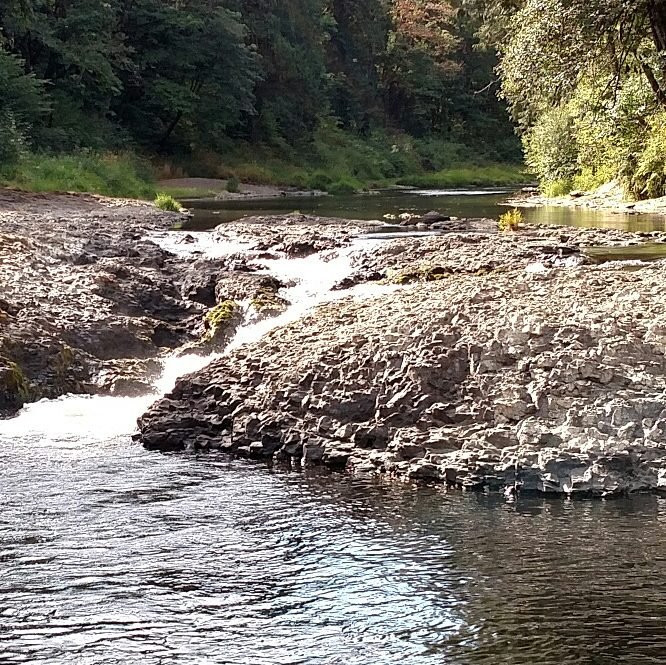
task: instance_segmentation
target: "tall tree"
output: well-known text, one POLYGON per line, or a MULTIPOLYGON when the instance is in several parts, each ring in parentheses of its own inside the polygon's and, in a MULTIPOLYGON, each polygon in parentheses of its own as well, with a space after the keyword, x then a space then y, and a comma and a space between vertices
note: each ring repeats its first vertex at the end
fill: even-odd
POLYGON ((389 8, 385 0, 370 0, 360 3, 355 0, 333 0, 328 3, 328 10, 335 22, 328 51, 329 89, 333 113, 339 118, 344 127, 363 133, 367 132, 382 116, 380 88, 380 65, 386 49, 391 22, 389 8))
POLYGON ((120 73, 123 84, 123 94, 115 104, 118 116, 140 142, 164 150, 174 138, 181 147, 196 142, 214 146, 215 140, 244 116, 253 113, 253 87, 257 77, 255 57, 246 42, 246 30, 237 14, 231 12, 221 0, 121 0, 120 26, 130 49, 130 55, 120 73))
POLYGON ((325 47, 331 26, 330 17, 326 12, 324 0, 241 0, 236 5, 249 29, 251 42, 260 57, 261 78, 256 87, 256 115, 248 125, 248 137, 253 140, 285 139, 291 142, 310 134, 327 106, 326 90, 325 47))
POLYGON ((435 2, 427 0, 394 0, 391 11, 392 23, 382 74, 386 111, 392 122, 417 134, 424 134, 441 129, 446 117, 446 81, 460 70, 460 66, 452 57, 458 42, 455 32, 456 9, 446 0, 435 2))
POLYGON ((102 142, 109 138, 109 133, 95 119, 107 120, 112 99, 120 92, 120 81, 116 74, 116 67, 126 56, 126 50, 119 38, 116 28, 116 1, 102 2, 95 0, 11 0, 3 8, 1 18, 6 47, 21 57, 27 70, 40 79, 50 82, 51 112, 40 138, 55 147, 69 149, 96 139, 102 142))
POLYGON ((32 74, 26 74, 24 70, 24 63, 16 56, 6 52, 0 44, 0 167, 14 160, 19 156, 27 141, 27 137, 48 110, 42 82, 38 81, 32 74))
POLYGON ((617 90, 623 79, 638 71, 643 74, 659 104, 666 107, 666 2, 662 0, 464 0, 466 4, 485 16, 484 37, 500 51, 502 63, 499 70, 504 82, 504 90, 516 118, 522 125, 528 126, 543 108, 562 101, 572 94, 584 72, 607 72, 612 79, 607 91, 617 90))

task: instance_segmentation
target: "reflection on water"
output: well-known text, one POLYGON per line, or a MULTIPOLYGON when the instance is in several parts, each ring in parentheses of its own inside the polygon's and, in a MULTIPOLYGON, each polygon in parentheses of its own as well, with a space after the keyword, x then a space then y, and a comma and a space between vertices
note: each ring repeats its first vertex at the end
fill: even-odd
POLYGON ((35 449, 31 440, 0 445, 3 511, 0 520, 0 663, 194 665, 213 663, 265 665, 306 663, 512 665, 660 662, 666 643, 665 574, 666 500, 648 496, 613 502, 568 503, 531 499, 507 506, 497 496, 446 494, 439 488, 416 488, 348 477, 288 474, 220 457, 150 455, 121 438, 93 447, 35 449))
MULTIPOLYGON (((413 191, 389 191, 371 195, 284 198, 261 200, 218 201, 207 199, 186 201, 187 206, 195 213, 187 228, 191 230, 210 229, 222 223, 253 215, 283 214, 296 210, 304 213, 343 218, 368 220, 381 219, 386 214, 400 214, 404 212, 423 213, 434 210, 456 217, 496 218, 506 210, 506 200, 511 195, 511 190, 424 190, 420 193, 413 191)), ((666 230, 666 222, 664 216, 619 214, 608 211, 552 206, 521 209, 526 219, 532 223, 614 228, 637 231, 666 230)))

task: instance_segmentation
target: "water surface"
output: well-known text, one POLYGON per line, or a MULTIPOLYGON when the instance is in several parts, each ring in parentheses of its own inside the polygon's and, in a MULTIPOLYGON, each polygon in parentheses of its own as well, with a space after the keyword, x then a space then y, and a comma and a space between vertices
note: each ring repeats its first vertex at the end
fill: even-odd
MULTIPOLYGON (((284 214, 297 210, 304 213, 348 219, 381 220, 386 214, 397 215, 406 212, 423 214, 434 209, 448 215, 464 218, 496 218, 508 209, 505 201, 513 194, 513 190, 499 188, 480 190, 394 190, 364 195, 278 198, 259 200, 220 201, 212 199, 198 199, 185 201, 194 216, 187 226, 188 230, 203 230, 212 228, 222 223, 253 215, 271 215, 284 214)), ((527 222, 536 223, 611 228, 639 231, 666 230, 666 217, 657 215, 639 215, 561 206, 544 206, 521 209, 527 222)))
POLYGON ((339 476, 287 473, 221 457, 148 454, 124 437, 75 446, 41 445, 39 440, 4 441, 0 447, 3 507, 0 526, 0 662, 101 665, 300 664, 533 664, 661 663, 666 644, 666 551, 666 499, 639 496, 622 501, 570 503, 531 499, 508 505, 497 496, 462 494, 339 476))

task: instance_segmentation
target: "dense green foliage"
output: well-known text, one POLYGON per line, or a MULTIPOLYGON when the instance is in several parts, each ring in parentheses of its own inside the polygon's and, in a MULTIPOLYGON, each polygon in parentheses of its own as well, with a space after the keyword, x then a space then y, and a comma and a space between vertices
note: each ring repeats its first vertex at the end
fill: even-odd
POLYGON ((32 191, 43 192, 64 191, 91 192, 114 197, 123 197, 141 199, 150 199, 155 195, 150 168, 130 154, 108 154, 80 153, 69 155, 51 155, 26 153, 17 161, 4 164, 2 176, 8 182, 17 187, 32 191))
MULTIPOLYGON (((367 0, 107 0, 4 0, 0 5, 0 175, 19 183, 16 171, 34 172, 31 154, 50 155, 84 153, 75 160, 94 159, 90 155, 136 151, 185 168, 192 175, 230 175, 264 182, 279 173, 281 182, 296 180, 307 186, 319 169, 328 189, 340 191, 366 183, 445 169, 460 163, 519 162, 521 153, 508 116, 492 87, 494 51, 478 47, 479 12, 465 10, 460 0, 367 0)), ((94 157, 99 165, 110 159, 94 157)), ((73 162, 63 168, 76 170, 73 162)))
POLYGON ((528 165, 552 193, 563 193, 573 189, 590 189, 614 178, 624 186, 626 193, 638 198, 666 196, 666 3, 661 0, 467 0, 467 4, 485 15, 483 35, 487 43, 495 45, 500 54, 501 91, 522 134, 528 165))

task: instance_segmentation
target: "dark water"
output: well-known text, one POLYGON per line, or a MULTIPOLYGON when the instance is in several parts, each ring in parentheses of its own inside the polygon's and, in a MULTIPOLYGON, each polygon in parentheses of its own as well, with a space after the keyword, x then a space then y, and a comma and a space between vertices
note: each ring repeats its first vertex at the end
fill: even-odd
MULTIPOLYGON (((261 214, 283 214, 296 210, 306 213, 351 219, 381 220, 385 214, 397 215, 404 212, 423 213, 434 210, 457 217, 487 217, 496 218, 507 210, 506 201, 512 194, 511 190, 440 190, 448 193, 433 196, 415 193, 411 191, 390 191, 372 195, 364 195, 286 198, 259 200, 231 201, 218 201, 209 199, 189 200, 185 203, 195 215, 187 227, 191 230, 206 230, 228 221, 233 221, 246 216, 261 214)), ((632 215, 578 208, 552 206, 522 209, 526 221, 534 223, 613 228, 637 231, 666 230, 666 217, 654 215, 632 215)))
POLYGON ((506 505, 498 496, 447 494, 441 489, 382 484, 368 480, 280 473, 223 458, 149 455, 122 438, 116 441, 61 448, 29 442, 5 442, 0 448, 0 662, 99 665, 292 664, 407 665, 563 665, 664 663, 666 640, 666 499, 639 496, 622 501, 573 503, 532 499, 506 505))

